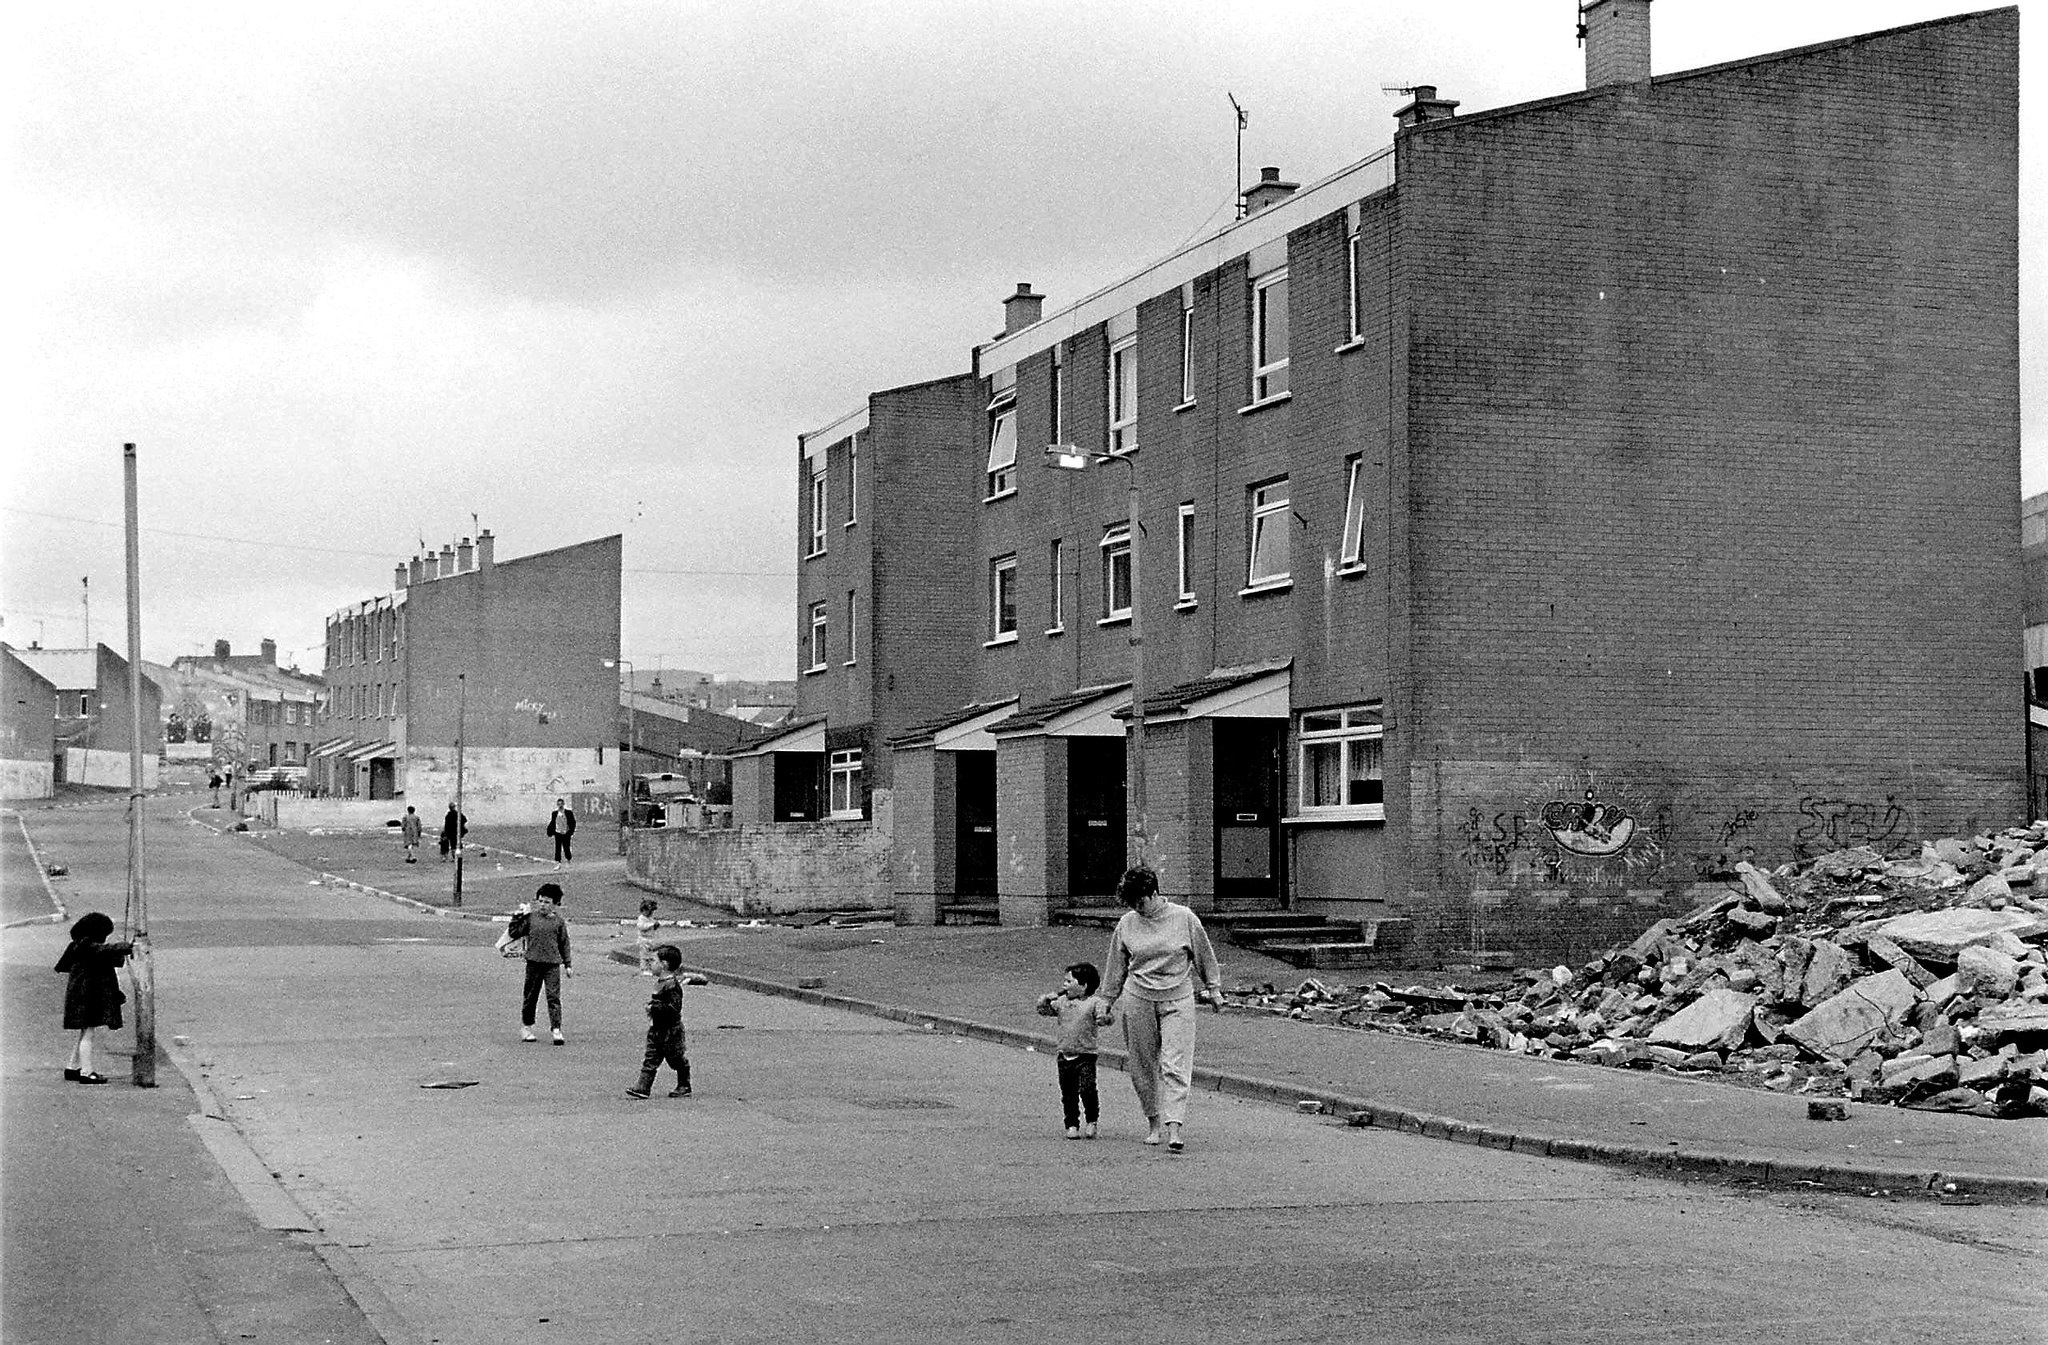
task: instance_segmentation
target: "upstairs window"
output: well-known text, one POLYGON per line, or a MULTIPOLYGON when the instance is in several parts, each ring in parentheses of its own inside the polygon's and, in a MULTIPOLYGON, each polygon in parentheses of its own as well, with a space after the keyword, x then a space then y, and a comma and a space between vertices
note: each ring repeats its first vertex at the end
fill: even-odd
POLYGON ((1266 401, 1287 392, 1289 388, 1288 275, 1284 268, 1259 279, 1254 285, 1253 320, 1253 349, 1254 367, 1252 397, 1254 402, 1266 401))
POLYGON ((1016 582, 1017 568, 1015 555, 997 557, 990 562, 989 596, 990 626, 989 643, 1010 642, 1017 638, 1016 582))
POLYGON ((1131 335, 1112 345, 1109 353, 1107 382, 1108 448, 1111 453, 1128 453, 1136 449, 1137 393, 1137 362, 1136 337, 1131 335))
POLYGON ((1364 522, 1364 499, 1361 455, 1351 455, 1346 462, 1347 481, 1346 502, 1340 552, 1342 567, 1348 569, 1363 568, 1364 522))
POLYGON ((811 466, 809 501, 810 538, 808 556, 816 556, 826 552, 826 529, 828 476, 825 458, 821 455, 811 466))
POLYGON ((1285 583, 1290 577, 1291 508, 1288 477, 1253 488, 1250 494, 1249 521, 1249 558, 1247 586, 1254 588, 1285 583))
POLYGON ((1004 399, 994 404, 990 411, 989 448, 987 462, 987 499, 993 499, 1014 493, 1016 489, 1016 408, 1014 399, 1004 399))
POLYGON ((828 816, 834 820, 853 820, 863 816, 861 783, 864 767, 864 753, 859 748, 832 752, 830 756, 828 816))
POLYGON ((1063 540, 1055 538, 1050 541, 1048 559, 1049 596, 1047 634, 1056 634, 1064 630, 1064 587, 1063 540))
POLYGON ((809 608, 809 628, 806 672, 822 672, 827 667, 827 628, 828 624, 827 605, 823 602, 813 602, 809 608))
POLYGON ((847 439, 847 493, 845 525, 852 526, 857 522, 858 442, 857 437, 847 439))
POLYGON ((1065 360, 1064 347, 1057 345, 1053 348, 1050 368, 1049 407, 1050 445, 1061 445, 1067 443, 1064 413, 1065 391, 1065 360))
POLYGON ((1102 567, 1102 622, 1127 619, 1131 616, 1132 606, 1131 544, 1128 524, 1116 524, 1107 529, 1101 543, 1102 567))
POLYGON ((1384 732, 1382 711, 1376 704, 1302 714, 1298 722, 1300 751, 1300 809, 1303 814, 1346 815, 1369 820, 1383 815, 1382 741, 1384 732))
POLYGON ((845 665, 851 666, 857 663, 857 590, 849 590, 846 597, 845 622, 846 626, 845 643, 845 665))
POLYGON ((1354 229, 1347 237, 1346 266, 1347 334, 1350 341, 1362 340, 1361 314, 1359 298, 1360 233, 1354 229))
POLYGON ((1194 551, 1195 504, 1185 503, 1179 507, 1177 534, 1177 564, 1178 571, 1177 604, 1194 604, 1195 598, 1194 551))
POLYGON ((1195 401, 1194 380, 1193 307, 1184 303, 1181 311, 1180 332, 1180 403, 1184 406, 1195 401))

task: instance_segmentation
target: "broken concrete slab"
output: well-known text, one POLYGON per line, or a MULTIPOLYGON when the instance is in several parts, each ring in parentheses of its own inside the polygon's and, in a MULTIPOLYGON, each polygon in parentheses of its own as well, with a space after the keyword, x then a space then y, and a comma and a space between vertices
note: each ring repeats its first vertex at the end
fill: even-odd
POLYGON ((1708 1048, 1731 1050, 1740 1045, 1748 1033, 1757 997, 1731 989, 1720 988, 1708 991, 1682 1010, 1658 1025, 1649 1035, 1648 1040, 1655 1044, 1701 1049, 1708 1048))
POLYGON ((1810 954, 1800 987, 1799 1002, 1810 1007, 1822 1003, 1840 992, 1849 982, 1855 968, 1855 961, 1848 952, 1830 940, 1818 938, 1811 943, 1810 954))
POLYGON ((1894 941, 1880 934, 1871 936, 1866 942, 1866 946, 1874 957, 1904 973, 1916 986, 1924 989, 1938 978, 1894 941))
POLYGON ((1759 910, 1775 914, 1784 912, 1789 907, 1785 899, 1773 886, 1765 875, 1752 864, 1745 861, 1736 865, 1735 871, 1741 880, 1749 898, 1759 910))
POLYGON ((1956 907, 1939 910, 1914 912, 1885 921, 1874 932, 1916 956, 1952 965, 1963 948, 1996 940, 2001 933, 2037 933, 2048 931, 2048 925, 2029 913, 2012 910, 1994 910, 1970 907, 1956 907))
POLYGON ((2011 993, 2017 985, 2021 967, 2016 959, 1994 948, 1983 946, 1969 946, 1958 953, 1956 974, 1960 993, 2001 1000, 2011 993))
POLYGON ((1976 1017, 1976 1026, 1982 1035, 1979 1043, 1994 1046, 2013 1039, 2039 1034, 2048 1034, 2048 1005, 2038 1004, 1996 1006, 1985 1010, 1976 1017))
POLYGON ((1818 1054, 1836 1059, 1851 1059, 1908 1016, 1919 994, 1902 972, 1892 969, 1859 979, 1785 1028, 1784 1035, 1818 1054))

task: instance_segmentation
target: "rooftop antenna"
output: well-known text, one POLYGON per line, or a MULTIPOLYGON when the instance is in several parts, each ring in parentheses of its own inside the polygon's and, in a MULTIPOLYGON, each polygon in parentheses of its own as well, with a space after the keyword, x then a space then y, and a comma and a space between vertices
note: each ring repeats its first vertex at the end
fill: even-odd
POLYGON ((88 650, 94 648, 91 633, 89 587, 89 576, 81 577, 82 602, 84 626, 84 647, 88 650))
POLYGON ((1234 185, 1236 218, 1243 218, 1247 212, 1247 205, 1243 195, 1242 154, 1243 133, 1248 124, 1248 113, 1236 100, 1233 93, 1226 93, 1235 114, 1236 157, 1234 185))

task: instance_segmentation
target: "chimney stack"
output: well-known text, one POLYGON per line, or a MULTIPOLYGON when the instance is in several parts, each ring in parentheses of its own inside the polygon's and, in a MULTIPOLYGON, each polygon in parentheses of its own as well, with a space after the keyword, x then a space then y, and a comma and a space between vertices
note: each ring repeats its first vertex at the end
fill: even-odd
POLYGON ((1584 0, 1580 8, 1579 37, 1585 49, 1586 87, 1590 90, 1623 83, 1642 83, 1651 78, 1650 0, 1584 0))
POLYGON ((1299 183, 1280 181, 1280 170, 1274 166, 1262 167, 1260 181, 1242 193, 1246 216, 1254 215, 1284 200, 1298 189, 1299 183))
POLYGON ((1045 296, 1034 293, 1029 282, 1019 282, 1016 293, 1004 299, 1004 336, 1011 335, 1040 321, 1045 296))
POLYGON ((214 659, 219 660, 227 660, 231 655, 231 646, 229 641, 223 639, 214 641, 214 659))
POLYGON ((439 563, 439 573, 443 578, 451 576, 456 573, 455 563, 456 559, 455 547, 451 544, 447 544, 441 549, 439 563))
POLYGON ((1454 116, 1458 101, 1438 98, 1436 85, 1417 85, 1409 90, 1413 101, 1395 112, 1399 128, 1405 129, 1420 124, 1450 119, 1454 116))
POLYGON ((457 572, 466 573, 474 568, 473 560, 474 549, 470 538, 466 537, 460 539, 457 549, 457 572))
POLYGON ((260 651, 263 662, 274 667, 277 661, 277 646, 274 639, 264 638, 260 643, 260 651))
POLYGON ((478 570, 486 570, 492 568, 494 561, 494 536, 490 530, 484 529, 478 535, 476 545, 476 561, 478 570))
POLYGON ((394 589, 403 590, 408 586, 409 578, 409 571, 407 563, 400 563, 395 567, 394 580, 394 589))

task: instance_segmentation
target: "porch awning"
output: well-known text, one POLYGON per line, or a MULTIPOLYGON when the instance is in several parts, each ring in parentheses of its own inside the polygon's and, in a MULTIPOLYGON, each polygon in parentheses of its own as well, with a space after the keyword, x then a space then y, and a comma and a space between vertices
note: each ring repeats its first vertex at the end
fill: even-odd
POLYGON ((362 745, 358 745, 346 755, 351 762, 361 763, 383 758, 395 758, 397 754, 396 742, 389 740, 384 740, 362 745))
POLYGON ((358 745, 354 739, 338 738, 325 741, 308 753, 308 760, 334 757, 344 753, 358 745))
MULTIPOLYGON (((1286 719, 1290 716, 1291 662, 1216 669, 1208 677, 1167 687, 1145 697, 1145 710, 1148 724, 1205 718, 1249 718, 1286 719)), ((1127 706, 1115 712, 1120 719, 1129 719, 1130 712, 1127 706)))
POLYGON ((769 737, 736 747, 727 755, 733 758, 766 755, 772 753, 823 753, 826 749, 826 721, 823 717, 791 726, 769 737))
POLYGON ((1114 717, 1114 712, 1128 705, 1130 694, 1128 682, 1082 689, 1017 712, 988 726, 987 731, 996 739, 1032 735, 1063 737, 1093 736, 1122 737, 1127 730, 1114 717))

